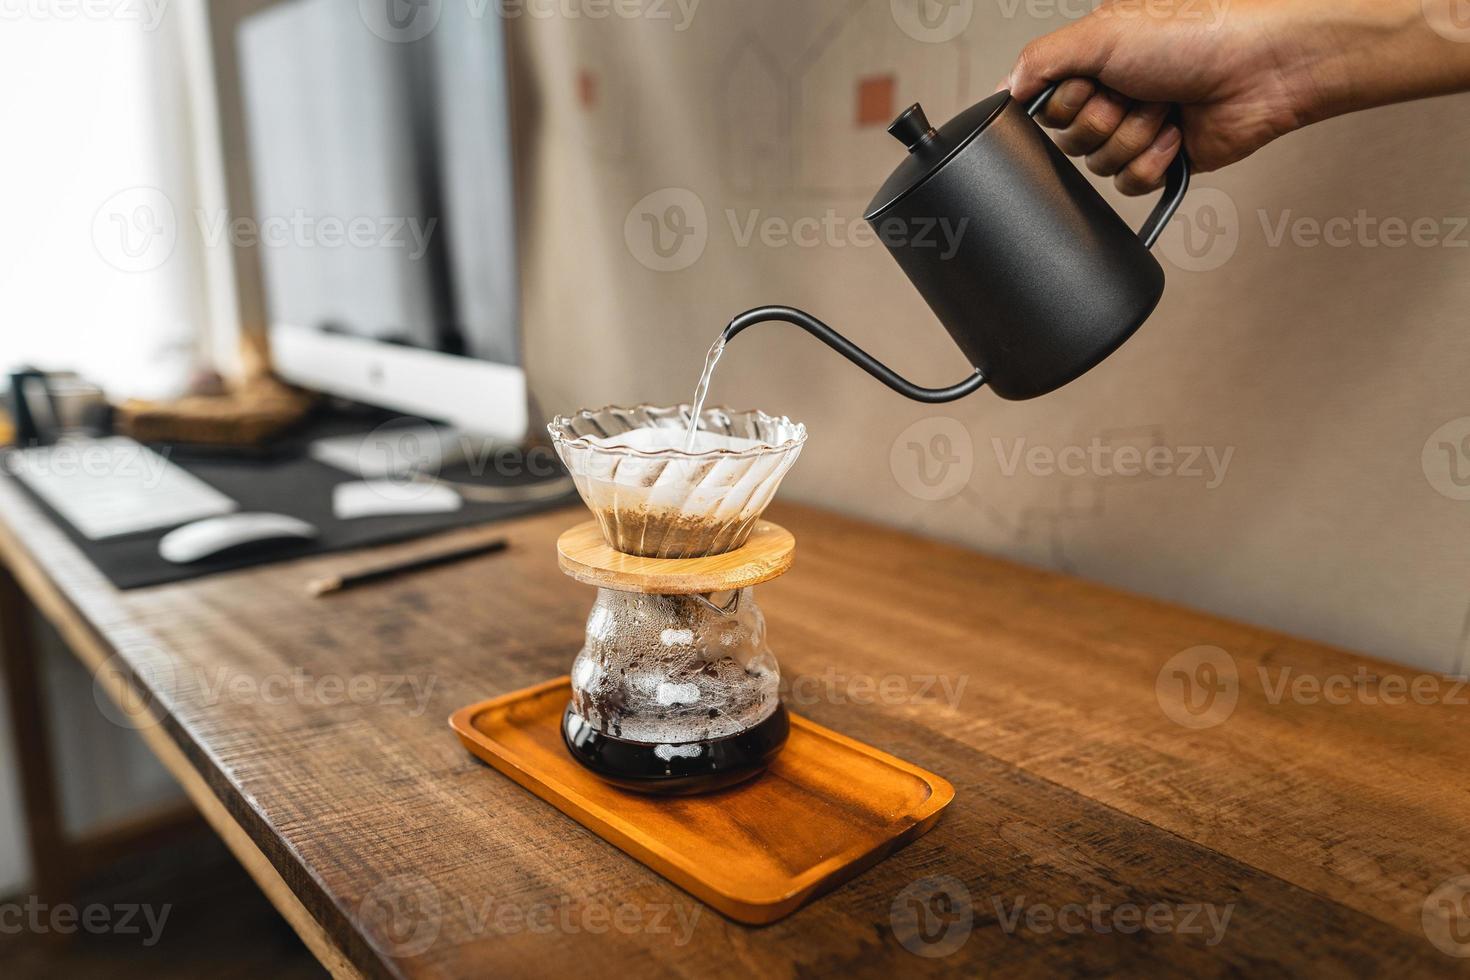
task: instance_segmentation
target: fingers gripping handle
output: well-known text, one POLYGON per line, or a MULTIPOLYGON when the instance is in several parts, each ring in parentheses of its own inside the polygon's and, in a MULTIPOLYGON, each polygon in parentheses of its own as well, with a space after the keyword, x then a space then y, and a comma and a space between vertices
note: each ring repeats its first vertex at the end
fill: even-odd
MULTIPOLYGON (((1191 171, 1183 140, 1166 173, 1164 190, 1162 196, 1138 232, 1139 237, 1146 248, 1152 248, 1181 204, 1188 189, 1191 171)), ((1045 106, 1060 84, 1054 82, 1030 102, 1026 109, 1027 115, 1034 118, 1045 106)))

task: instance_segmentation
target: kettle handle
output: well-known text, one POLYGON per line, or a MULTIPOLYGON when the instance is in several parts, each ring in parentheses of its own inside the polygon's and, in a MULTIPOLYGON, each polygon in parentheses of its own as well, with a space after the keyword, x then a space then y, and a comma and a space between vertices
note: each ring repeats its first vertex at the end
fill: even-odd
MULTIPOLYGON (((1146 248, 1152 248, 1181 204, 1189 185, 1191 170, 1182 138, 1178 152, 1167 170, 1163 194, 1138 233, 1140 239, 1146 248)), ((1027 116, 1035 118, 1058 88, 1060 83, 1052 83, 1026 107, 1027 116)))

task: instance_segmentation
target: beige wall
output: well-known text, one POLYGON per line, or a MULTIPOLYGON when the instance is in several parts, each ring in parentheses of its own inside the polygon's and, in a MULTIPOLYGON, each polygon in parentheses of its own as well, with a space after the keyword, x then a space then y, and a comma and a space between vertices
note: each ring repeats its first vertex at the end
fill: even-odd
MULTIPOLYGON (((1470 233, 1455 220, 1470 213, 1470 97, 1367 112, 1294 135, 1227 172, 1202 176, 1185 212, 1195 223, 1197 254, 1187 251, 1178 221, 1161 244, 1170 286, 1158 314, 1117 356, 1083 380, 1037 402, 1005 403, 987 392, 938 410, 903 401, 790 327, 760 326, 733 344, 714 383, 713 400, 791 415, 808 423, 813 436, 784 493, 796 498, 1433 670, 1466 664, 1462 627, 1470 601, 1470 505, 1436 491, 1459 492, 1442 465, 1427 472, 1420 453, 1441 424, 1470 415, 1465 311, 1470 302, 1470 233), (1103 447, 1163 447, 1231 453, 1222 482, 1191 476, 1050 475, 1002 465, 1015 446, 1087 447, 1095 437, 1103 447), (1437 245, 1369 246, 1380 234, 1351 232, 1349 247, 1271 242, 1279 222, 1309 233, 1300 219, 1353 218, 1363 208, 1370 218, 1432 219, 1437 245), (951 468, 941 470, 934 436, 949 436, 951 468), (1214 239, 1197 237, 1204 223, 1226 231, 1214 239)), ((765 302, 807 307, 923 384, 952 383, 968 370, 961 357, 881 246, 740 244, 727 216, 855 219, 902 152, 880 127, 856 125, 857 80, 893 74, 899 103, 920 99, 936 121, 991 92, 1023 41, 1063 21, 1029 17, 1027 3, 975 0, 964 33, 944 44, 915 40, 900 28, 915 0, 704 0, 684 31, 673 0, 670 19, 521 19, 514 22, 522 100, 529 371, 543 415, 586 405, 688 399, 704 350, 732 314, 765 302), (690 190, 705 214, 685 213, 709 237, 697 261, 674 272, 646 268, 648 235, 634 205, 664 188, 690 190)), ((1109 193, 1132 222, 1147 208, 1109 193)))

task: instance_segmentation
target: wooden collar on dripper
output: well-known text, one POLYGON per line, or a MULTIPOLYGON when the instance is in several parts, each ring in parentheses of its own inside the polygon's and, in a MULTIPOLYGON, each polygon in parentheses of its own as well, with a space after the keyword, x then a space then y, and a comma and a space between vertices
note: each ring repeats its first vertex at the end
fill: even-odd
POLYGON ((791 532, 773 522, 759 520, 744 546, 722 554, 691 558, 647 558, 621 553, 607 543, 596 521, 588 521, 566 530, 558 540, 559 566, 566 574, 585 584, 627 592, 667 595, 705 594, 747 588, 775 578, 786 572, 793 563, 795 540, 791 532))

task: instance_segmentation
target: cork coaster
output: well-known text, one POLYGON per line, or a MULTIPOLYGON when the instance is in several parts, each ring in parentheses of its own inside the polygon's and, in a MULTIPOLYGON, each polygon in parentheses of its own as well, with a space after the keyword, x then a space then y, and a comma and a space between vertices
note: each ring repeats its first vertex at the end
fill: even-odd
POLYGON ((589 521, 566 530, 558 540, 559 563, 562 570, 579 582, 605 588, 649 594, 704 594, 748 587, 776 578, 791 568, 796 540, 789 531, 769 521, 758 521, 745 545, 723 554, 692 558, 648 558, 621 553, 606 542, 596 521, 589 521))

